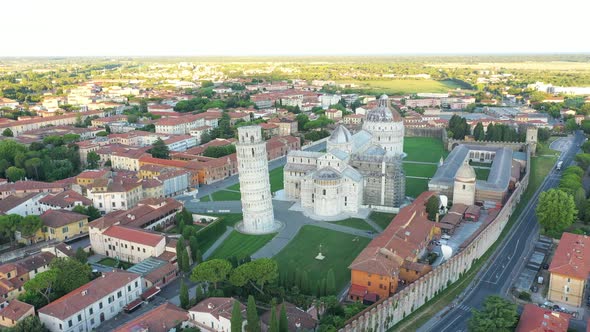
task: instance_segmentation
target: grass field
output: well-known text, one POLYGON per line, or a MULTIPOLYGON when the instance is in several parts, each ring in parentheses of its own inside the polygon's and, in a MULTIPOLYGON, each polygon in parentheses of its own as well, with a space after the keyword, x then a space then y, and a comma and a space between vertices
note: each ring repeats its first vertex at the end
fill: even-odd
MULTIPOLYGON (((283 167, 279 167, 274 169, 269 172, 269 178, 271 186, 271 192, 273 193, 284 188, 283 179, 284 178, 283 167)), ((228 190, 239 191, 240 189, 240 185, 241 184, 237 183, 233 185, 226 188, 228 190)), ((214 198, 214 200, 218 200, 216 199, 214 198)), ((240 199, 239 197, 238 200, 240 199)))
POLYGON ((384 229, 389 225, 391 221, 396 215, 397 214, 389 213, 377 212, 373 211, 369 216, 369 218, 379 225, 381 227, 384 229))
POLYGON ((424 179, 406 178, 406 196, 414 197, 415 198, 423 192, 428 190, 428 182, 429 180, 424 179))
POLYGON ((425 177, 431 178, 435 173, 437 169, 437 165, 425 164, 404 163, 403 166, 405 173, 406 176, 410 176, 425 177))
POLYGON ((106 266, 118 268, 122 268, 122 269, 126 270, 134 265, 134 264, 129 263, 124 261, 118 261, 118 265, 116 260, 112 258, 104 258, 96 263, 106 266))
POLYGON ((362 230, 371 231, 376 231, 376 230, 362 219, 356 218, 348 218, 343 220, 331 222, 330 223, 362 230))
POLYGON ((204 196, 199 199, 200 202, 207 202, 211 201, 210 197, 207 195, 208 196, 204 196))
POLYGON ((487 261, 501 241, 506 235, 536 190, 537 190, 556 161, 556 157, 536 157, 531 159, 531 171, 529 184, 507 225, 502 232, 496 243, 479 259, 473 264, 471 269, 464 274, 461 278, 427 303, 411 314, 388 331, 415 331, 436 314, 444 309, 452 301, 469 285, 480 269, 485 261, 487 261))
POLYGON ((426 79, 394 79, 390 80, 371 80, 367 81, 345 82, 347 83, 351 83, 359 85, 361 89, 369 89, 379 93, 396 94, 412 93, 431 92, 447 92, 452 89, 461 88, 460 85, 452 81, 447 80, 443 81, 438 81, 426 79))
POLYGON ((490 171, 490 169, 478 168, 474 168, 476 174, 476 178, 479 180, 482 180, 487 181, 490 171))
POLYGON ((211 196, 213 199, 213 201, 227 201, 240 200, 242 195, 238 192, 224 190, 220 190, 211 194, 211 196))
POLYGON ((441 140, 433 138, 419 137, 406 137, 404 140, 404 151, 407 155, 404 160, 409 161, 432 162, 438 163, 442 155, 445 159, 449 152, 445 150, 441 140))
POLYGON ((310 280, 320 280, 326 277, 327 272, 332 269, 335 275, 336 286, 339 291, 343 288, 350 279, 350 272, 347 267, 365 247, 369 243, 370 239, 351 235, 335 231, 325 229, 315 226, 307 225, 302 227, 296 236, 280 253, 275 256, 281 270, 287 270, 289 264, 294 264, 298 269, 307 271, 310 280), (320 244, 322 247, 322 253, 325 257, 324 261, 315 260, 320 244))
POLYGON ((209 259, 220 258, 228 258, 232 256, 242 258, 250 256, 270 241, 277 233, 261 235, 251 235, 243 234, 234 230, 225 240, 213 253, 209 259))

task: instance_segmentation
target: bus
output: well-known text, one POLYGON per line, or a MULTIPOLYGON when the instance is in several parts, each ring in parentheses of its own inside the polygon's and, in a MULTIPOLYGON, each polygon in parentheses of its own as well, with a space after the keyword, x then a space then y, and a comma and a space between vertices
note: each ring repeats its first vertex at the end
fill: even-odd
POLYGON ((560 171, 562 167, 563 163, 563 161, 559 161, 556 166, 556 170, 560 171))

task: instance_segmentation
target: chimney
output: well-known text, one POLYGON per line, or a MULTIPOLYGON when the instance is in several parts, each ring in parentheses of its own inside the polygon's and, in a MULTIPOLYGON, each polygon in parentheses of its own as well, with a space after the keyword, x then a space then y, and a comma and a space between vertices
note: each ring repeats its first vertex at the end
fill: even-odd
POLYGON ((82 297, 83 296, 87 295, 88 291, 89 290, 83 290, 81 293, 82 297))
POLYGON ((214 307, 215 306, 211 303, 208 303, 208 309, 213 309, 214 307))

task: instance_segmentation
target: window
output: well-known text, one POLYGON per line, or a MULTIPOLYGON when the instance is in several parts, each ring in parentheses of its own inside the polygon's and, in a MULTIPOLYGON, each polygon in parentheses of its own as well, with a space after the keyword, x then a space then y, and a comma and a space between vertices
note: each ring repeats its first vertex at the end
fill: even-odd
MULTIPOLYGON (((99 208, 102 208, 103 206, 103 204, 101 203, 99 203, 99 208)), ((100 198, 100 197, 99 196, 99 198, 100 198)))
POLYGON ((368 281, 368 286, 371 286, 371 281, 368 281))
POLYGON ((324 197, 326 194, 326 190, 324 189, 322 190, 324 197))
POLYGON ((135 288, 139 287, 138 286, 138 282, 136 280, 135 282, 135 288))
POLYGON ((102 302, 99 302, 99 309, 102 309, 103 307, 103 306, 102 302))
POLYGON ((127 288, 128 291, 131 291, 131 285, 128 285, 127 288))
POLYGON ((144 254, 146 251, 146 249, 144 247, 143 250, 144 254))
POLYGON ((71 319, 69 320, 68 321, 68 327, 72 327, 73 325, 73 323, 71 319))
POLYGON ((62 228, 62 233, 64 233, 64 234, 68 232, 68 227, 67 226, 62 228))
POLYGON ((122 294, 121 290, 120 292, 119 290, 117 293, 117 298, 121 298, 122 294))
POLYGON ((115 207, 116 205, 116 203, 114 202, 112 202, 112 207, 115 207))
POLYGON ((61 322, 59 325, 59 329, 62 330, 63 328, 61 322))
POLYGON ((465 190, 466 189, 466 185, 462 185, 462 189, 465 190))
POLYGON ((131 249, 132 250, 134 250, 134 246, 132 244, 131 249))
POLYGON ((571 280, 569 277, 567 280, 568 284, 571 280))
POLYGON ((78 322, 81 322, 82 318, 81 314, 78 314, 77 319, 78 317, 78 322))
MULTIPOLYGON (((89 314, 92 315, 93 313, 93 309, 91 306, 89 309, 89 314)), ((102 306, 102 303, 101 304, 102 306)))
POLYGON ((80 220, 79 225, 80 228, 83 227, 84 223, 85 222, 81 221, 80 220))
POLYGON ((94 318, 91 318, 90 320, 90 324, 93 325, 94 325, 94 322, 95 324, 94 318))

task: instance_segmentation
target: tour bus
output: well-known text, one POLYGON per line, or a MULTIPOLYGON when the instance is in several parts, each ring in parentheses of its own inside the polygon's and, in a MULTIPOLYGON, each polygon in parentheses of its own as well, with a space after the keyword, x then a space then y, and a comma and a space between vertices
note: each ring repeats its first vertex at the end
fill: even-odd
POLYGON ((561 169, 563 162, 564 161, 560 161, 557 163, 556 170, 560 171, 558 170, 562 170, 561 169))

